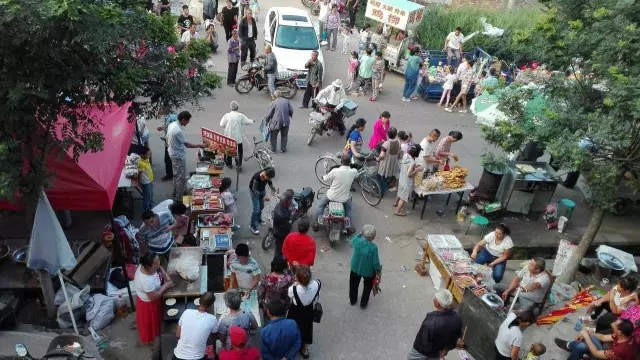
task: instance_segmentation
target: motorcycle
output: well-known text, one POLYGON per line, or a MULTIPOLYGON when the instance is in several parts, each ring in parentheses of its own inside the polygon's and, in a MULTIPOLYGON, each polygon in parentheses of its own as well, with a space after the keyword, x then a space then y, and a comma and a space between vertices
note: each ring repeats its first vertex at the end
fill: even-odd
MULTIPOLYGON (((295 222, 301 218, 306 217, 309 210, 312 206, 314 199, 314 193, 312 188, 308 187, 304 187, 301 192, 294 193, 293 199, 295 203, 291 218, 291 223, 295 222)), ((265 235, 262 240, 262 247, 265 251, 273 245, 275 238, 273 231, 273 210, 271 210, 270 215, 267 219, 267 222, 269 227, 265 235)))
MULTIPOLYGON (((342 234, 347 234, 349 229, 351 228, 351 224, 350 220, 346 215, 343 203, 330 201, 327 207, 325 207, 323 214, 317 218, 316 222, 314 223, 312 227, 315 232, 319 231, 321 223, 328 235, 330 246, 334 247, 340 240, 342 234)), ((318 200, 320 199, 321 189, 318 192, 318 200)))
MULTIPOLYGON (((240 94, 248 94, 255 86, 259 92, 268 89, 268 82, 266 76, 263 75, 263 71, 264 65, 259 57, 256 62, 252 63, 246 68, 247 74, 246 74, 238 79, 235 85, 235 90, 240 94)), ((279 73, 275 83, 276 90, 280 90, 282 98, 289 99, 294 98, 298 90, 296 80, 299 76, 299 74, 294 74, 280 78, 279 73)))
MULTIPOLYGON (((79 337, 62 335, 53 339, 49 345, 47 352, 40 360, 51 359, 82 360, 85 353, 81 346, 75 347, 78 342, 73 340, 81 340, 79 337), (71 347, 67 346, 63 347, 59 346, 64 343, 72 343, 71 347)), ((18 343, 15 347, 16 354, 21 357, 28 360, 37 360, 31 356, 27 348, 24 344, 18 343)))
MULTIPOLYGON (((310 146, 316 135, 322 136, 326 132, 329 137, 329 130, 336 131, 340 131, 341 127, 344 128, 344 119, 355 115, 355 111, 350 112, 347 117, 345 115, 344 108, 342 108, 336 112, 334 109, 326 105, 326 100, 321 98, 320 103, 314 102, 312 103, 314 111, 310 114, 309 123, 311 127, 308 138, 307 146, 308 144, 310 146), (334 113, 338 114, 338 121, 330 116, 334 113)), ((342 137, 343 133, 340 134, 342 137)))

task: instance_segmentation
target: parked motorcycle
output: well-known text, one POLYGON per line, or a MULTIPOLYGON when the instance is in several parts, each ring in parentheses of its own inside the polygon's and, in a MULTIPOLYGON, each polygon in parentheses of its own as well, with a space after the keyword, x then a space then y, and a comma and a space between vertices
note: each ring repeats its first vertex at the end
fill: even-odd
MULTIPOLYGON (((293 199, 295 201, 296 205, 292 212, 291 222, 293 223, 303 217, 306 217, 308 212, 312 207, 315 195, 312 188, 308 187, 304 187, 301 192, 295 192, 293 199)), ((262 241, 262 248, 265 250, 269 249, 273 244, 275 240, 273 232, 273 211, 272 209, 270 215, 267 219, 268 225, 268 229, 262 241)))
POLYGON ((345 114, 344 107, 336 112, 333 108, 326 106, 326 99, 320 99, 321 103, 313 102, 313 107, 314 111, 310 114, 309 123, 311 127, 308 138, 307 144, 310 146, 316 135, 322 136, 326 132, 328 136, 330 131, 338 131, 345 126, 344 124, 345 118, 355 115, 355 110, 345 114), (332 113, 337 113, 338 116, 331 117, 332 113))
MULTIPOLYGON (((331 201, 325 209, 322 216, 318 216, 317 220, 313 225, 313 229, 315 232, 319 231, 321 225, 328 234, 330 246, 335 246, 340 240, 342 234, 347 234, 348 229, 351 228, 350 220, 346 215, 343 203, 331 201)), ((322 187, 318 192, 318 200, 320 199, 321 189, 327 189, 322 187)))
MULTIPOLYGON (((248 94, 255 86, 259 92, 268 89, 268 84, 267 79, 263 72, 264 65, 262 57, 258 57, 255 62, 251 63, 246 69, 248 73, 238 79, 235 86, 235 90, 240 94, 248 94)), ((299 74, 292 74, 281 78, 277 78, 275 84, 276 89, 280 90, 282 98, 291 99, 297 94, 298 87, 295 80, 299 77, 299 74)))
MULTIPOLYGON (((58 339, 65 336, 58 336, 52 340, 47 350, 47 353, 39 360, 50 359, 54 359, 79 360, 86 359, 83 357, 84 351, 81 347, 76 350, 75 348, 71 348, 71 350, 65 350, 65 348, 59 348, 60 340, 58 339)), ((30 360, 37 360, 29 354, 27 347, 23 344, 19 343, 20 344, 15 344, 15 350, 17 355, 25 359, 30 360)))

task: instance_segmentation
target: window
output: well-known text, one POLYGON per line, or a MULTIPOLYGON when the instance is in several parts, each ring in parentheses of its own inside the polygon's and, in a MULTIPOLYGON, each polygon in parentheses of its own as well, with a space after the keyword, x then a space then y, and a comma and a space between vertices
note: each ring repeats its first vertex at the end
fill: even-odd
POLYGON ((278 27, 276 36, 275 45, 278 47, 289 49, 304 50, 317 50, 319 46, 314 28, 310 27, 301 27, 282 25, 278 27))
POLYGON ((306 16, 298 15, 283 15, 282 18, 283 21, 294 21, 299 22, 308 23, 308 21, 306 16))

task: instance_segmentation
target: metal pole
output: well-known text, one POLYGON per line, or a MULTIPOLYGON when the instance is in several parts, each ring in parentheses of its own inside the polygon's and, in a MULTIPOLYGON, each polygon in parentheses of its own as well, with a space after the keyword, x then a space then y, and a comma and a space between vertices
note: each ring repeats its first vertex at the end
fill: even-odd
POLYGON ((61 285, 65 299, 67 303, 68 308, 71 319, 75 333, 79 336, 80 335, 77 326, 75 318, 71 304, 65 284, 61 271, 58 271, 58 276, 61 283, 61 285))
POLYGON ((514 299, 509 309, 508 313, 512 312, 520 294, 522 289, 523 288, 519 286, 517 291, 514 297, 514 299))

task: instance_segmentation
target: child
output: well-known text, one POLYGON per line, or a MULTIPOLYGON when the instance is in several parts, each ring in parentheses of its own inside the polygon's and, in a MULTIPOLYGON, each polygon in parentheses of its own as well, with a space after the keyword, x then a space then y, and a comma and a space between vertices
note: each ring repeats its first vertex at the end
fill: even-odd
POLYGON ((449 105, 450 97, 454 84, 456 80, 456 76, 453 67, 449 67, 449 74, 446 76, 444 85, 443 86, 443 92, 439 103, 438 106, 442 106, 443 105, 443 101, 446 96, 446 102, 444 102, 444 105, 447 106, 449 105))
POLYGON ((531 346, 530 351, 527 355, 525 359, 526 360, 539 360, 542 355, 546 353, 546 346, 540 343, 533 343, 531 346))
POLYGON ((416 159, 419 155, 421 151, 420 145, 413 145, 409 150, 408 154, 405 154, 401 161, 401 169, 399 177, 397 197, 393 205, 396 209, 395 210, 394 215, 399 216, 406 216, 406 212, 403 210, 404 204, 408 202, 410 194, 413 192, 414 180, 414 175, 418 172, 423 171, 422 166, 416 164, 416 159))
POLYGON ((187 213, 187 208, 182 202, 174 201, 168 206, 168 209, 171 213, 175 220, 174 224, 169 226, 166 230, 172 231, 174 238, 179 246, 196 246, 195 240, 193 235, 189 235, 189 216, 185 213, 187 213))
MULTIPOLYGON (((226 177, 222 179, 220 189, 219 187, 221 199, 224 205, 224 212, 226 213, 233 214, 235 218, 238 211, 236 201, 236 197, 231 193, 230 189, 232 181, 230 178, 226 177)), ((236 223, 232 228, 232 230, 237 230, 241 227, 236 223)))
POLYGON ((349 60, 348 73, 349 85, 345 88, 346 91, 350 90, 353 85, 354 81, 356 81, 357 71, 358 66, 359 64, 358 55, 356 51, 352 51, 351 53, 351 57, 349 60))
POLYGON ((346 55, 350 46, 350 35, 351 33, 349 29, 345 27, 344 26, 341 30, 342 46, 341 54, 342 54, 346 55))
POLYGON ((404 154, 407 154, 411 146, 410 141, 409 134, 403 130, 402 130, 398 132, 398 137, 401 143, 401 148, 404 154))
POLYGON ((153 207, 153 184, 154 176, 152 168, 150 163, 151 151, 148 147, 144 146, 139 154, 140 158, 138 162, 138 176, 139 184, 142 189, 143 195, 143 207, 144 211, 150 211, 153 207))

